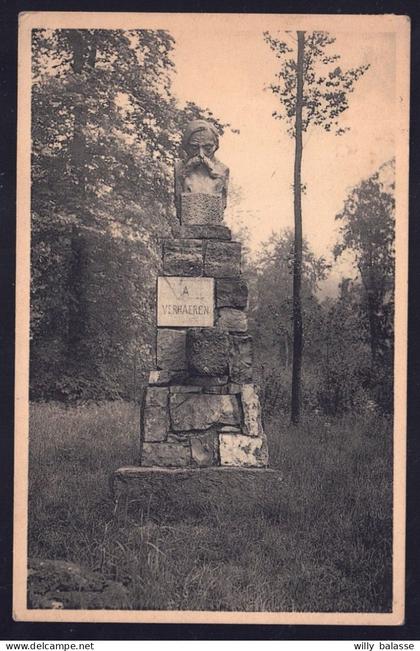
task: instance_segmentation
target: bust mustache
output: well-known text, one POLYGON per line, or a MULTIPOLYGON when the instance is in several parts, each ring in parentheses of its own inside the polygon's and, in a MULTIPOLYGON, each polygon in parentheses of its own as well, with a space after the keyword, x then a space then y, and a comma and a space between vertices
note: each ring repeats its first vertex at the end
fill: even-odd
POLYGON ((204 154, 197 154, 188 159, 184 164, 182 172, 184 177, 188 175, 191 171, 195 170, 200 167, 204 167, 207 172, 212 179, 221 178, 222 175, 214 159, 209 157, 204 154))

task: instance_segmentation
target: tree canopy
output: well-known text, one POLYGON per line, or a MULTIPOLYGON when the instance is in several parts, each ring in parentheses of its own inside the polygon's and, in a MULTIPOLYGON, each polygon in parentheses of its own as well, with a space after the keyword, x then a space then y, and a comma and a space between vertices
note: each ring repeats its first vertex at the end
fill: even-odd
POLYGON ((341 212, 336 215, 336 220, 340 222, 340 239, 333 252, 337 258, 347 251, 352 255, 363 286, 363 299, 370 326, 370 341, 373 364, 377 362, 378 355, 386 355, 392 351, 393 343, 395 236, 395 199, 394 194, 395 182, 394 177, 395 163, 393 159, 386 163, 376 172, 350 190, 341 212))
MULTIPOLYGON (((340 116, 348 107, 348 94, 353 92, 355 83, 369 68, 369 63, 345 70, 337 63, 341 58, 339 53, 329 54, 329 48, 337 39, 325 31, 304 32, 302 114, 302 131, 306 132, 313 125, 340 135, 346 131, 339 123, 340 116)), ((280 68, 276 75, 276 81, 268 86, 279 99, 280 108, 273 112, 273 118, 287 121, 289 135, 295 137, 295 121, 297 97, 297 64, 294 54, 294 47, 266 31, 263 37, 281 63, 280 68)), ((290 32, 288 40, 295 39, 290 32)))
POLYGON ((146 371, 152 350, 154 315, 151 302, 159 256, 158 239, 169 234, 174 218, 172 194, 172 163, 177 154, 182 129, 191 118, 204 118, 212 121, 221 134, 225 127, 207 110, 202 110, 192 102, 180 107, 171 92, 174 40, 168 32, 160 30, 41 30, 32 32, 32 283, 31 287, 32 395, 79 397, 126 394, 134 376, 146 371))

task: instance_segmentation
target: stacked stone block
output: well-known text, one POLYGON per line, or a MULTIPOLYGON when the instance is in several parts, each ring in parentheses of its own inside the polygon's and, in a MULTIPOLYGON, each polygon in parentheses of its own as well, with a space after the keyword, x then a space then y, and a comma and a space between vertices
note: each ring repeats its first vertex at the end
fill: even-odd
POLYGON ((182 195, 181 208, 181 223, 174 237, 163 242, 162 253, 162 274, 166 276, 185 277, 204 277, 213 279, 213 325, 208 327, 157 327, 156 369, 150 373, 149 384, 145 392, 142 411, 141 466, 186 467, 232 466, 249 467, 266 467, 268 463, 267 444, 261 421, 260 403, 252 382, 252 342, 247 330, 248 287, 241 277, 241 244, 233 241, 230 230, 222 224, 223 209, 218 195, 182 195))

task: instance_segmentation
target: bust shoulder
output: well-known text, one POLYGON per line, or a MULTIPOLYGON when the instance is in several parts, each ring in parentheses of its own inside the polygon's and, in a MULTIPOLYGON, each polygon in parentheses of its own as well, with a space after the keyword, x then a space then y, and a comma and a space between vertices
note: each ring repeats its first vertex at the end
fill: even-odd
POLYGON ((227 180, 229 176, 229 168, 220 161, 214 157, 213 162, 214 166, 214 170, 217 174, 218 176, 227 180))

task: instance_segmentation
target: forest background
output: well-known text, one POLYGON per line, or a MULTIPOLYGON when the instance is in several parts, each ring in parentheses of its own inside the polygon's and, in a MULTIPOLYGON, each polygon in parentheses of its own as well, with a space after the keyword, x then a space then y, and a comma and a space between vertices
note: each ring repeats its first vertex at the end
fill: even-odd
MULTIPOLYGON (((155 320, 155 280, 158 272, 160 239, 168 235, 175 219, 172 195, 172 165, 179 152, 179 139, 186 122, 196 116, 212 120, 220 131, 235 130, 192 102, 181 107, 171 92, 173 38, 164 31, 62 30, 53 32, 33 31, 32 273, 31 288, 31 398, 69 401, 115 399, 138 400, 148 371, 153 367, 155 320)), ((388 414, 392 409, 394 250, 394 165, 392 159, 343 197, 343 209, 336 217, 341 227, 335 247, 323 256, 316 255, 306 241, 303 280, 304 364, 302 401, 306 407, 335 415, 358 405, 375 405, 388 414), (319 285, 331 271, 331 254, 335 260, 348 251, 354 262, 354 271, 342 279, 334 297, 319 293, 319 285)), ((265 409, 287 409, 291 358, 291 310, 293 235, 289 229, 277 230, 250 253, 248 224, 235 218, 235 206, 241 203, 241 188, 233 186, 230 195, 231 226, 245 248, 244 272, 251 286, 249 318, 255 345, 255 366, 265 409)))
POLYGON ((156 277, 159 271, 161 238, 170 236, 175 220, 172 164, 179 155, 180 136, 188 120, 198 117, 210 120, 224 137, 234 137, 237 125, 224 123, 208 108, 178 101, 173 89, 175 39, 164 30, 36 30, 32 31, 32 122, 30 432, 29 550, 30 557, 71 560, 120 582, 129 590, 129 608, 226 610, 389 611, 392 606, 392 446, 394 315, 394 160, 387 160, 342 196, 342 208, 335 216, 338 227, 336 244, 321 254, 304 241, 302 296, 304 341, 301 425, 290 426, 293 231, 278 228, 256 245, 247 221, 241 218, 242 188, 233 181, 226 218, 244 250, 243 272, 250 286, 249 328, 254 340, 254 368, 269 445, 271 466, 288 476, 281 490, 244 519, 229 511, 229 505, 213 504, 200 522, 140 524, 128 515, 123 524, 112 517, 114 506, 106 490, 109 474, 119 466, 137 462, 141 391, 154 364, 156 277), (332 293, 321 289, 343 255, 349 256, 350 264, 332 293))

